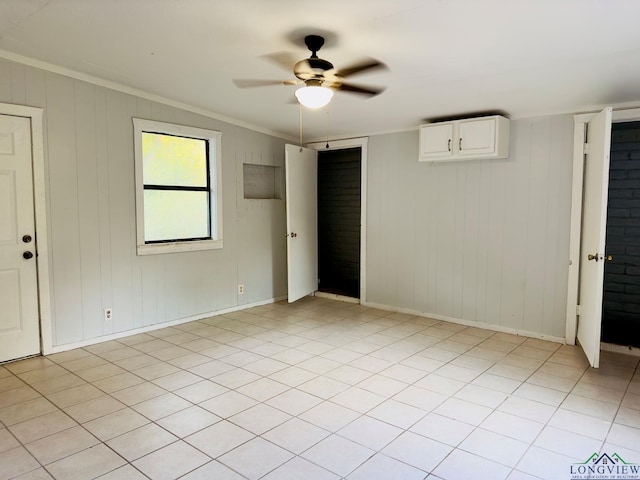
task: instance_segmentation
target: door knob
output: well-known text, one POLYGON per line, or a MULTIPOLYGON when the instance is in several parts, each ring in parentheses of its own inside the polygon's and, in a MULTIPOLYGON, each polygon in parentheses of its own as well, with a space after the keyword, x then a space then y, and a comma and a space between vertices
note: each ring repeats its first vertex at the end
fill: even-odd
POLYGON ((29 251, 25 251, 22 256, 23 256, 24 259, 29 259, 33 258, 33 253, 29 251))
POLYGON ((595 255, 589 253, 588 257, 587 257, 589 261, 594 260, 597 262, 600 260, 607 261, 612 261, 614 256, 610 255, 604 256, 604 255, 596 253, 595 255))
POLYGON ((22 238, 23 242, 26 243, 30 243, 32 241, 32 237, 29 235, 24 235, 22 238))

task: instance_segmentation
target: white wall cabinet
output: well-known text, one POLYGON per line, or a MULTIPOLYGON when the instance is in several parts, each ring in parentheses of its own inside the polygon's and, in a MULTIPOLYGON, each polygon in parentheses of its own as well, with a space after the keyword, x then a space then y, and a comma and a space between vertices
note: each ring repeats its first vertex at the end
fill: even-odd
POLYGON ((509 154, 509 120, 504 116, 492 116, 421 125, 419 138, 420 146, 420 161, 436 161, 459 160, 489 158, 507 158, 509 154))

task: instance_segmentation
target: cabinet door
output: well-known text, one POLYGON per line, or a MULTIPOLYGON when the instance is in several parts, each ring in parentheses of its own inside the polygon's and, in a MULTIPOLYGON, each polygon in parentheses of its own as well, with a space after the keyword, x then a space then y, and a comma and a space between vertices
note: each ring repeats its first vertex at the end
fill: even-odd
POLYGON ((458 140, 455 146, 458 155, 462 156, 473 155, 485 155, 495 153, 496 125, 496 118, 479 119, 460 121, 459 126, 458 140))
POLYGON ((453 137, 454 123, 440 123, 432 125, 424 125, 420 127, 420 158, 423 159, 438 157, 442 158, 451 156, 454 142, 453 137))

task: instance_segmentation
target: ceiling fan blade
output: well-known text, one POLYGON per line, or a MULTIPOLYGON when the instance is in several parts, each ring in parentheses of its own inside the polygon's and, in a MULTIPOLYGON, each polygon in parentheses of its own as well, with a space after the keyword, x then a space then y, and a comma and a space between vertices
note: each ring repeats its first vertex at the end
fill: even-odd
POLYGON ((381 93, 385 90, 385 87, 377 87, 361 86, 353 84, 341 83, 342 84, 330 87, 338 90, 352 93, 365 94, 363 95, 373 96, 377 95, 381 93))
POLYGON ((274 52, 276 53, 266 54, 262 56, 262 57, 275 64, 285 69, 290 72, 295 64, 299 60, 292 52, 274 52))
POLYGON ((349 76, 369 70, 380 69, 385 69, 387 68, 386 64, 374 59, 365 59, 360 62, 347 67, 339 69, 335 74, 341 77, 345 78, 349 76))
POLYGON ((263 80, 241 79, 234 79, 233 82, 237 87, 242 88, 249 88, 266 86, 283 85, 296 85, 300 83, 294 80, 263 80))

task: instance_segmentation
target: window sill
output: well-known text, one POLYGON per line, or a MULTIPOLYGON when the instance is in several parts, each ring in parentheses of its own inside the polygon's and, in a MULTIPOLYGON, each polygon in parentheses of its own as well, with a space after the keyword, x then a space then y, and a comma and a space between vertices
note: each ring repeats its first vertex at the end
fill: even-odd
POLYGON ((208 240, 198 241, 180 242, 137 245, 137 255, 144 255, 163 254, 183 252, 197 251, 219 249, 223 249, 223 242, 222 238, 217 240, 208 240))

